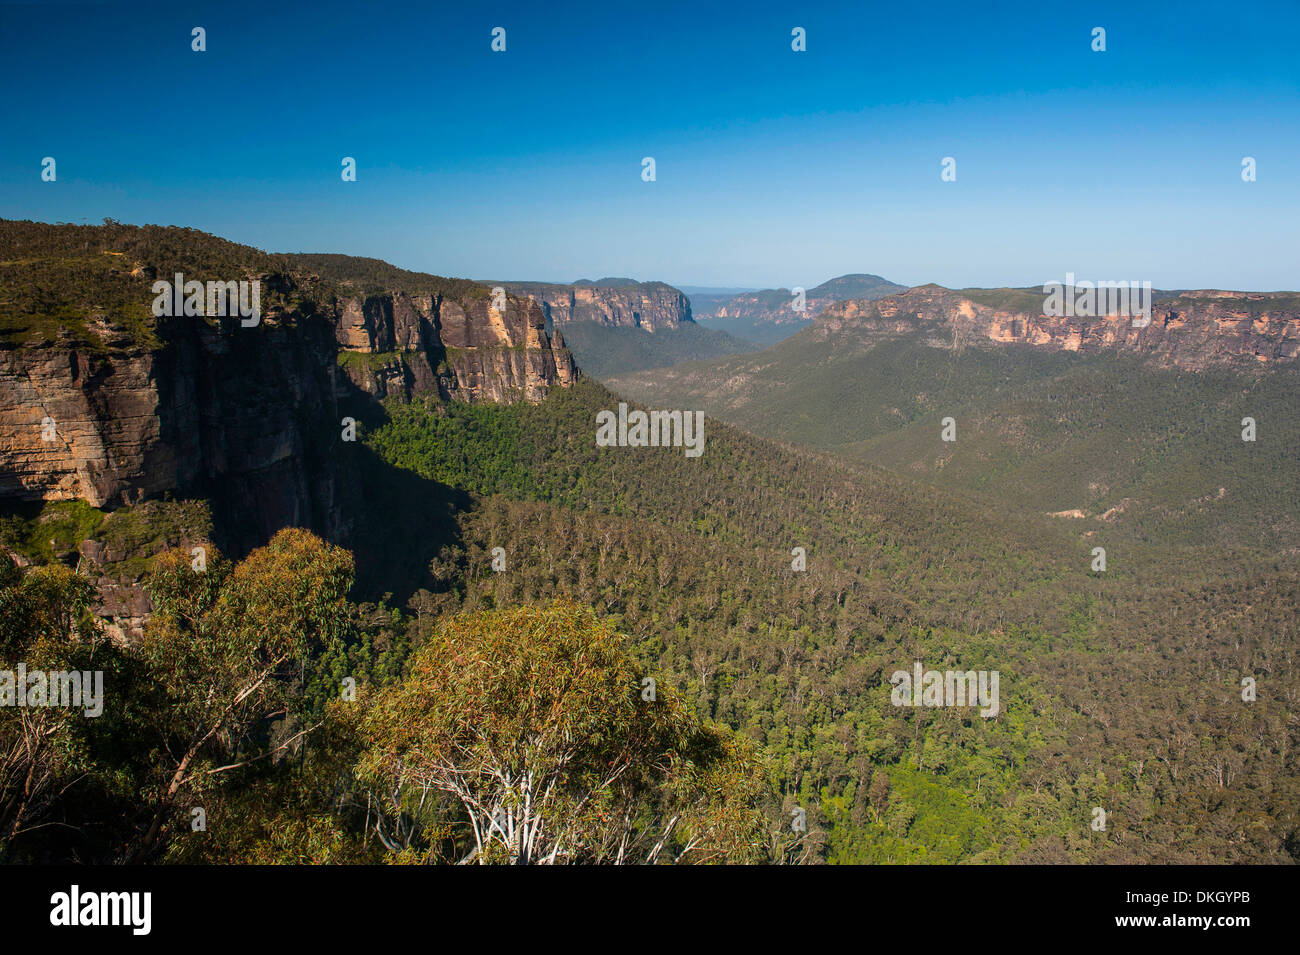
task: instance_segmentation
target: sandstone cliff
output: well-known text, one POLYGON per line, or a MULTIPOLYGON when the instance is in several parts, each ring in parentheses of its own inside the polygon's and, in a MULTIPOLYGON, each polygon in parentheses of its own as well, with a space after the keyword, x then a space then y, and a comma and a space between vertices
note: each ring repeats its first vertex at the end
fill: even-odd
POLYGON ((1137 353, 1160 363, 1195 371, 1223 361, 1286 362, 1300 356, 1300 295, 1293 293, 1262 293, 1209 290, 1153 294, 1153 318, 1147 327, 1135 328, 1131 316, 1057 317, 1042 315, 1044 296, 1031 290, 1008 289, 954 291, 930 284, 876 300, 849 300, 824 309, 810 333, 821 337, 845 333, 862 342, 918 331, 928 334, 931 344, 950 348, 980 343, 1013 344, 1086 353, 1115 349, 1137 353))
POLYGON ((329 529, 333 490, 328 456, 337 417, 334 330, 330 324, 285 311, 271 311, 254 330, 191 320, 170 321, 159 346, 143 345, 94 315, 95 341, 81 341, 63 332, 53 339, 0 345, 0 497, 54 500, 81 499, 95 507, 113 507, 166 491, 196 489, 237 502, 249 523, 268 528, 294 523, 329 529))
POLYGON ((679 290, 662 282, 635 282, 629 279, 603 279, 596 282, 580 282, 569 285, 542 283, 500 282, 484 282, 489 286, 500 285, 512 294, 535 301, 541 307, 546 318, 552 323, 589 322, 612 327, 634 327, 653 332, 657 329, 674 328, 693 321, 689 298, 679 290))
POLYGON ((540 400, 550 388, 571 385, 578 373, 561 339, 546 335, 542 310, 531 302, 510 298, 501 313, 490 306, 490 290, 468 282, 402 272, 389 290, 371 291, 376 268, 367 261, 328 256, 327 278, 292 258, 277 258, 190 230, 122 226, 76 227, 0 221, 0 502, 78 500, 106 510, 169 493, 210 500, 224 547, 239 554, 288 524, 308 527, 335 540, 347 537, 340 507, 342 417, 358 414, 357 399, 422 396, 471 401, 540 400), (195 280, 258 280, 263 291, 260 323, 244 328, 238 318, 152 318, 152 279, 176 273, 195 280))
POLYGON ((379 399, 391 395, 407 398, 426 393, 468 401, 540 401, 552 386, 566 387, 576 379, 578 372, 559 332, 548 337, 542 308, 532 301, 508 297, 503 310, 493 306, 490 296, 478 294, 454 299, 435 294, 408 295, 401 291, 359 299, 347 299, 340 306, 335 331, 340 350, 340 366, 355 386, 379 399))

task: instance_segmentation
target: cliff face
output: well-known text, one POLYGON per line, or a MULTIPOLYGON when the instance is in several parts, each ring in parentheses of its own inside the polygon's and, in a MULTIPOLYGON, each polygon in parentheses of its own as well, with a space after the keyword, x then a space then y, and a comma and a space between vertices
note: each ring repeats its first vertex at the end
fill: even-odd
POLYGON ((248 271, 271 263, 262 253, 184 229, 51 226, 0 221, 0 493, 0 501, 80 500, 109 510, 169 492, 210 500, 223 547, 241 553, 287 525, 305 526, 332 539, 347 537, 340 505, 341 486, 349 480, 340 462, 342 417, 357 414, 357 391, 376 397, 433 395, 467 401, 539 401, 550 388, 570 385, 579 373, 558 334, 552 342, 539 305, 511 298, 498 313, 486 288, 466 282, 407 273, 417 290, 355 295, 354 286, 371 284, 373 266, 354 282, 300 272, 248 271), (151 279, 176 270, 196 279, 258 279, 262 289, 261 321, 244 328, 238 318, 150 318, 151 279))
POLYGON ((146 493, 175 485, 177 459, 171 449, 161 448, 160 400, 155 372, 156 356, 135 350, 118 351, 108 360, 98 359, 78 347, 50 343, 20 349, 0 348, 0 497, 27 499, 84 499, 97 508, 111 501, 121 504, 124 491, 133 486, 146 493))
MULTIPOLYGON (((206 500, 219 529, 214 538, 221 549, 237 556, 264 542, 281 526, 303 526, 336 540, 346 536, 340 501, 340 471, 336 465, 340 415, 336 400, 333 329, 322 321, 297 321, 287 312, 267 314, 257 329, 190 321, 173 323, 161 348, 144 348, 105 324, 98 325, 103 337, 95 344, 58 340, 0 348, 0 500, 79 500, 117 515, 140 508, 146 516, 158 501, 143 499, 172 492, 206 500)), ((126 572, 118 562, 151 555, 166 546, 190 545, 208 536, 142 517, 142 534, 125 536, 123 547, 105 549, 88 540, 81 543, 82 566, 96 582, 98 598, 93 608, 117 638, 136 637, 151 607, 135 571, 126 572)))
POLYGON ((503 286, 509 293, 532 300, 542 307, 545 318, 556 324, 575 322, 591 322, 607 326, 641 328, 649 332, 693 322, 689 299, 680 290, 660 282, 608 284, 609 279, 594 283, 577 283, 570 285, 507 282, 486 284, 503 286))
POLYGON ((433 294, 410 296, 401 292, 343 301, 336 324, 336 336, 341 352, 340 366, 355 386, 379 399, 393 394, 406 398, 427 392, 466 401, 508 402, 514 400, 541 401, 552 386, 566 387, 576 380, 578 372, 560 334, 547 336, 543 311, 535 302, 508 297, 504 309, 495 308, 489 295, 467 295, 456 300, 433 294))
POLYGON ((1057 317, 1042 315, 1043 296, 1020 290, 983 290, 957 291, 927 285, 873 301, 853 300, 835 304, 820 314, 812 333, 825 336, 846 332, 862 342, 920 330, 929 334, 931 343, 949 348, 984 342, 1091 353, 1111 349, 1135 352, 1163 364, 1196 371, 1222 361, 1244 360, 1262 363, 1292 361, 1300 354, 1300 296, 1292 293, 1254 293, 1211 290, 1154 294, 1152 319, 1148 327, 1135 328, 1131 316, 1057 317))
POLYGON ((171 323, 161 348, 140 346, 106 324, 97 344, 55 340, 0 348, 0 497, 53 500, 81 499, 95 507, 117 507, 163 491, 192 490, 228 503, 254 535, 292 523, 333 530, 334 481, 328 464, 330 435, 337 436, 333 329, 322 321, 296 321, 291 313, 271 312, 255 330, 183 320, 171 323))

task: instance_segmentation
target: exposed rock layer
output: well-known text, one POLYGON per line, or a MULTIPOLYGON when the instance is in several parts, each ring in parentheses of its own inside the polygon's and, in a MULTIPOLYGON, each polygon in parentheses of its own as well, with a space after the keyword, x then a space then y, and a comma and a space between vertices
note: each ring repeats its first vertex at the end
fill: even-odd
POLYGON ((1256 293, 1210 290, 1155 294, 1150 324, 1138 328, 1132 316, 1114 314, 1101 317, 1059 317, 1042 315, 1041 301, 1028 292, 961 292, 930 285, 872 301, 854 300, 837 303, 825 310, 809 333, 824 336, 845 333, 862 342, 920 330, 930 333, 933 345, 959 347, 981 341, 1089 353, 1112 349, 1135 352, 1163 364, 1197 371, 1222 361, 1247 360, 1263 363, 1294 360, 1300 353, 1300 297, 1292 293, 1256 293))
POLYGON ((560 336, 548 337, 540 307, 511 297, 499 313, 485 294, 456 300, 394 294, 339 300, 308 315, 290 310, 270 311, 256 328, 195 318, 173 319, 160 329, 161 346, 143 347, 97 315, 90 319, 100 341, 86 344, 61 335, 54 341, 0 342, 0 498, 59 500, 82 499, 96 507, 113 507, 167 491, 202 494, 239 512, 253 540, 289 523, 337 536, 335 459, 339 449, 343 400, 356 390, 375 397, 432 395, 469 401, 539 401, 551 387, 570 385, 579 374, 560 336))
POLYGON ((576 283, 572 285, 533 283, 504 282, 499 284, 512 294, 531 299, 540 305, 544 314, 552 323, 591 322, 613 327, 636 327, 653 333, 656 329, 676 327, 693 321, 689 299, 680 290, 660 282, 650 282, 615 285, 600 283, 576 283))
POLYGON ((345 442, 347 417, 373 423, 383 416, 374 401, 388 397, 492 402, 540 401, 551 388, 571 385, 579 375, 559 333, 549 336, 542 307, 525 297, 494 301, 489 289, 471 282, 406 272, 377 261, 337 256, 275 257, 190 230, 129 226, 75 227, 0 220, 0 502, 81 500, 108 513, 90 539, 51 547, 54 559, 73 563, 97 583, 94 610, 117 639, 137 638, 151 608, 140 579, 147 559, 163 548, 211 542, 235 559, 286 526, 303 526, 344 545, 376 536, 369 524, 382 509, 370 501, 373 461, 362 444, 345 442), (263 314, 249 328, 233 317, 151 318, 154 279, 178 274, 195 281, 259 281, 263 314))
POLYGON ((552 386, 566 387, 577 378, 577 370, 560 334, 547 335, 542 308, 532 301, 508 297, 504 309, 495 308, 490 297, 482 296, 452 300, 430 294, 411 296, 399 292, 344 302, 336 324, 336 337, 344 356, 340 364, 356 387, 379 398, 396 395, 407 398, 428 392, 468 401, 508 402, 515 400, 540 401, 552 386))

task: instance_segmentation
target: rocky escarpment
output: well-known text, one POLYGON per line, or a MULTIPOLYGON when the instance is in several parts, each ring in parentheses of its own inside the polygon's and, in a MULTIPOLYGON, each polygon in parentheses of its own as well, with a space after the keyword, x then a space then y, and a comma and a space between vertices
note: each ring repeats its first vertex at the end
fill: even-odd
POLYGON ((328 281, 287 261, 190 230, 122 226, 78 227, 0 221, 0 501, 81 501, 106 510, 168 493, 210 500, 223 547, 240 553, 287 525, 305 526, 334 540, 347 538, 340 507, 342 418, 357 413, 356 397, 429 396, 474 401, 540 400, 549 388, 570 385, 578 373, 561 340, 548 337, 540 307, 511 297, 498 312, 482 285, 402 272, 415 289, 360 294, 375 276, 374 265, 359 259, 356 282, 338 278, 349 265, 334 256, 328 281), (178 272, 193 280, 257 280, 261 289, 261 321, 248 327, 237 317, 151 317, 152 280, 178 272))
POLYGON ((579 374, 561 340, 550 341, 538 306, 513 299, 500 315, 482 298, 465 302, 415 300, 398 293, 340 302, 312 317, 285 310, 267 312, 257 328, 243 328, 236 322, 172 321, 159 348, 141 346, 106 321, 91 321, 99 339, 89 344, 61 336, 56 340, 0 345, 0 497, 24 500, 83 500, 96 508, 112 508, 171 490, 213 498, 218 510, 238 515, 221 526, 241 528, 230 545, 243 550, 285 525, 306 526, 336 539, 339 534, 335 460, 345 399, 354 388, 375 397, 432 395, 474 401, 540 400, 550 388, 570 385, 579 374))
POLYGON ((631 327, 653 332, 657 329, 674 328, 693 321, 689 298, 679 290, 662 282, 640 282, 604 279, 597 282, 580 282, 569 285, 543 283, 487 282, 489 286, 499 285, 512 294, 535 301, 551 323, 589 322, 612 327, 631 327))
POLYGON ((170 322, 160 347, 144 346, 102 319, 90 318, 98 339, 92 342, 61 335, 52 340, 0 344, 0 501, 82 501, 139 528, 106 548, 93 539, 79 542, 80 568, 96 582, 95 612, 117 638, 138 636, 151 607, 141 584, 145 558, 168 546, 188 546, 206 536, 205 531, 154 519, 155 498, 175 495, 205 500, 220 529, 214 540, 227 553, 241 555, 286 525, 304 526, 333 539, 346 538, 339 467, 334 329, 329 323, 282 311, 270 311, 257 328, 190 320, 170 322))
POLYGON ((508 402, 514 400, 540 401, 551 387, 567 387, 579 374, 559 332, 547 335, 543 311, 535 302, 508 296, 500 309, 489 294, 472 294, 455 299, 431 293, 411 295, 395 292, 341 302, 336 323, 340 367, 355 386, 379 399, 392 395, 406 398, 427 393, 468 401, 508 402))
POLYGON ((330 322, 272 309, 257 328, 242 328, 237 321, 172 320, 163 331, 164 341, 156 347, 135 342, 121 330, 101 320, 92 321, 98 340, 81 342, 67 336, 0 347, 0 497, 27 500, 82 500, 97 508, 112 508, 171 490, 208 497, 237 517, 233 546, 247 546, 287 523, 337 533, 336 483, 331 462, 334 440, 338 438, 334 330, 330 322))
POLYGON ((943 347, 961 347, 976 343, 1013 344, 1089 354, 1111 349, 1133 352, 1163 364, 1196 371, 1224 361, 1288 362, 1300 355, 1300 295, 1293 293, 1261 293, 1212 290, 1153 294, 1151 323, 1139 328, 1131 315, 1111 314, 1093 318, 1042 315, 1046 297, 1031 290, 950 290, 931 284, 879 299, 842 301, 826 309, 808 334, 825 337, 847 333, 860 342, 920 331, 928 335, 931 344, 943 347))

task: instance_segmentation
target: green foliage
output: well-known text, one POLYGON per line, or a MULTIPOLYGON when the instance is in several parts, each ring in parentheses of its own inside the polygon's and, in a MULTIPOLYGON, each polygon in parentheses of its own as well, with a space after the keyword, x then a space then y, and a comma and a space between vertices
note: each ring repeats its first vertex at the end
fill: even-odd
POLYGON ((29 839, 57 820, 60 795, 64 785, 92 768, 89 720, 84 715, 89 703, 80 710, 65 706, 17 705, 18 667, 24 667, 28 674, 113 669, 114 650, 99 639, 87 608, 93 595, 87 581, 63 566, 35 567, 21 574, 5 557, 0 559, 0 670, 7 678, 12 697, 0 709, 0 860, 8 861, 16 855, 10 850, 15 840, 29 839))
POLYGON ((1300 445, 1300 371, 1293 363, 1265 371, 1235 366, 1193 372, 1155 367, 1135 356, 974 347, 958 351, 928 346, 922 333, 855 347, 834 339, 804 333, 762 355, 614 380, 616 385, 642 402, 668 400, 705 410, 758 434, 814 446, 947 489, 973 493, 991 504, 1046 513, 1081 509, 1087 517, 1073 528, 1166 545, 1211 545, 1272 549, 1288 546, 1300 533, 1300 469, 1294 467, 1295 448, 1300 445), (956 443, 938 442, 942 418, 952 416, 959 425, 956 443), (1241 420, 1248 415, 1260 423, 1259 440, 1241 441, 1241 420))
MULTIPOLYGON (((354 560, 346 551, 292 528, 233 564, 209 548, 207 571, 195 573, 189 548, 214 530, 202 502, 151 501, 105 513, 74 502, 17 506, 0 519, 0 542, 41 567, 0 559, 0 663, 103 668, 113 700, 100 720, 0 712, 0 853, 16 861, 402 862, 519 859, 523 836, 492 837, 495 809, 506 811, 544 857, 605 862, 626 834, 639 859, 766 859, 847 862, 1295 862, 1300 814, 1292 661, 1299 601, 1296 370, 1178 372, 1123 357, 930 347, 921 336, 853 347, 812 330, 768 352, 624 379, 636 396, 660 406, 709 409, 704 457, 689 460, 679 449, 596 448, 593 419, 620 399, 590 380, 532 405, 399 404, 374 408, 340 475, 340 501, 368 603, 349 602, 354 560), (96 540, 120 577, 147 575, 155 612, 139 645, 118 649, 102 639, 91 615, 92 581, 68 568, 81 541, 96 540), (928 668, 1000 671, 1000 711, 893 706, 889 676, 919 660, 928 668), (519 814, 519 767, 550 771, 563 763, 541 839, 519 814), (454 773, 482 769, 498 781, 466 801, 454 773), (655 674, 660 709, 646 710, 637 688, 655 674), (797 840, 788 831, 791 810, 806 809, 810 832, 797 840), (937 442, 939 418, 958 418, 957 445, 937 442), (1090 549, 1108 547, 1110 570, 1090 573, 1090 549), (1240 442, 1239 419, 1259 419, 1259 441, 1240 442), (1259 700, 1241 703, 1241 678, 1258 679, 1259 700), (1093 806, 1109 812, 1107 833, 1090 830, 1093 806), (188 811, 207 809, 209 830, 190 830, 188 811), (791 548, 807 549, 807 570, 791 569, 791 548), (506 570, 491 568, 495 547, 506 550, 506 570), (1078 506, 1082 521, 1045 515, 1078 506)), ((278 301, 320 302, 400 285, 412 294, 487 295, 485 287, 339 256, 273 256, 187 231, 108 225, 82 230, 0 222, 0 332, 10 341, 97 340, 100 314, 151 348, 150 329, 128 327, 150 269, 280 276, 278 301)), ((985 304, 1023 305, 1024 290, 981 290, 985 304)), ((345 367, 391 356, 339 357, 345 367)))
POLYGON ((366 440, 388 463, 450 486, 486 493, 522 485, 528 481, 527 452, 521 445, 524 435, 517 415, 508 413, 493 405, 453 403, 432 414, 417 404, 406 404, 393 400, 385 405, 389 420, 378 430, 367 435, 366 440))
POLYGON ((1036 315, 1042 314, 1045 298, 1041 287, 1031 288, 1002 288, 988 289, 970 288, 959 290, 962 296, 976 303, 1004 311, 1021 314, 1036 315))
MULTIPOLYGON (((524 608, 458 617, 438 627, 411 659, 408 675, 400 685, 376 699, 362 730, 372 744, 358 771, 378 794, 397 793, 394 807, 414 813, 433 790, 461 804, 465 823, 461 833, 451 832, 457 854, 479 861, 608 863, 626 861, 744 861, 763 852, 766 836, 756 804, 763 790, 752 753, 724 731, 698 723, 669 688, 647 700, 642 693, 642 671, 624 649, 621 638, 580 604, 561 602, 541 609, 524 608)), ((392 850, 404 853, 421 848, 418 837, 395 844, 399 825, 393 824, 392 850)))
POLYGON ((117 575, 133 579, 145 574, 150 558, 171 547, 190 547, 210 540, 214 530, 208 506, 202 501, 151 500, 132 507, 117 508, 106 516, 93 538, 104 545, 106 555, 113 562, 112 569, 117 575))
POLYGON ((1118 549, 1106 576, 1089 573, 1089 541, 1058 520, 757 440, 709 420, 707 453, 692 462, 674 449, 599 449, 592 440, 595 413, 618 399, 589 382, 533 406, 479 407, 471 419, 398 409, 392 430, 373 433, 374 447, 388 460, 488 496, 461 513, 458 533, 431 565, 431 590, 412 603, 484 610, 569 597, 596 609, 633 640, 644 667, 657 667, 706 717, 730 725, 758 743, 774 762, 776 783, 766 804, 772 831, 787 825, 791 806, 807 808, 812 832, 801 851, 836 861, 929 861, 1286 859, 1294 814, 1275 769, 1285 749, 1287 706, 1277 697, 1231 713, 1199 692, 1206 672, 1262 672, 1260 661, 1282 652, 1294 633, 1296 563, 1238 552, 1136 544, 1118 549), (987 720, 962 710, 896 709, 889 702, 888 675, 916 660, 938 669, 997 669, 1002 675, 1002 712, 987 720), (1204 825, 1217 762, 1230 749, 1240 778, 1220 829, 1204 825), (1095 840, 1087 827, 1098 799, 1119 813, 1120 838, 1095 840), (866 785, 880 772, 900 780, 873 816, 866 785), (790 573, 789 548, 808 548, 809 572, 790 573), (491 548, 505 547, 507 572, 491 570, 491 548), (1249 742, 1282 733, 1264 752, 1249 742))
MULTIPOLYGON (((413 655, 404 640, 402 615, 381 606, 352 606, 344 599, 353 579, 351 555, 300 530, 288 528, 235 566, 209 547, 205 570, 197 571, 187 550, 168 550, 153 559, 147 583, 154 611, 141 644, 121 652, 103 642, 86 608, 93 592, 87 580, 58 565, 21 571, 11 563, 0 564, 0 669, 20 657, 30 667, 79 666, 107 669, 110 698, 102 723, 62 708, 0 712, 0 855, 29 862, 67 857, 99 860, 243 863, 344 863, 458 859, 474 841, 465 837, 477 824, 484 863, 512 853, 517 861, 744 861, 765 852, 765 824, 757 806, 768 786, 754 747, 722 728, 700 722, 667 686, 655 701, 641 698, 641 669, 620 638, 588 609, 571 604, 449 621, 413 655), (529 797, 533 835, 492 844, 472 804, 418 790, 419 770, 452 761, 466 771, 500 753, 513 779, 548 780, 529 797), (42 830, 55 814, 64 820, 53 838, 42 830), (471 757, 474 741, 486 731, 491 745, 471 757), (361 695, 341 693, 347 675, 361 695)), ((508 800, 497 807, 519 815, 521 804, 508 800)))
POLYGON ((295 269, 316 274, 326 281, 363 295, 382 294, 399 288, 409 295, 429 294, 457 300, 468 297, 484 297, 491 293, 483 284, 469 280, 449 278, 405 270, 378 259, 334 254, 318 254, 298 253, 282 257, 295 269))
POLYGON ((98 351, 106 348, 104 337, 90 327, 93 319, 108 321, 132 345, 155 348, 160 344, 157 324, 150 307, 155 297, 150 288, 156 277, 170 281, 177 271, 189 280, 232 279, 277 270, 277 261, 264 253, 190 229, 154 226, 136 227, 107 221, 103 226, 52 225, 25 221, 0 220, 0 337, 11 343, 53 341, 63 336, 98 351))
POLYGON ((488 290, 477 283, 409 272, 375 260, 333 255, 274 255, 192 229, 157 226, 131 226, 108 220, 101 226, 80 226, 0 219, 0 344, 20 345, 65 341, 101 355, 120 350, 161 348, 173 332, 176 319, 156 319, 152 313, 154 280, 172 281, 176 272, 198 282, 264 279, 261 298, 262 313, 290 312, 309 316, 341 297, 376 294, 400 288, 411 295, 428 294, 454 298, 487 296, 488 290))
POLYGON ((91 538, 104 520, 105 513, 80 500, 13 506, 8 514, 0 516, 0 544, 34 561, 52 562, 74 552, 81 542, 91 538))
MULTIPOLYGON (((58 561, 76 564, 80 545, 87 540, 102 545, 106 565, 101 571, 121 579, 135 580, 143 575, 151 558, 166 549, 211 540, 213 526, 207 503, 200 501, 151 500, 109 511, 94 508, 80 500, 9 503, 0 514, 0 544, 31 561, 41 563, 58 561)), ((84 565, 82 570, 90 575, 102 572, 96 568, 84 565)))

